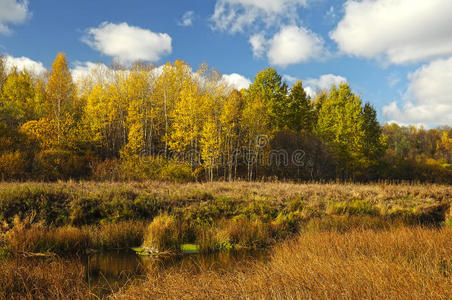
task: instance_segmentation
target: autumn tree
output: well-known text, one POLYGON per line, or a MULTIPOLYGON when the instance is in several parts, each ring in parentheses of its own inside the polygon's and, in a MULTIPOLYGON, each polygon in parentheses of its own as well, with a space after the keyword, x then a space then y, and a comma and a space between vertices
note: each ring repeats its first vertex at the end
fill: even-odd
POLYGON ((59 53, 52 65, 52 68, 46 88, 47 100, 48 100, 47 105, 48 118, 56 121, 58 130, 58 134, 57 137, 60 138, 61 132, 61 124, 65 115, 73 112, 75 101, 75 87, 73 83, 71 74, 68 67, 66 57, 63 53, 59 53))
POLYGON ((3 92, 1 95, 1 113, 2 117, 8 124, 11 128, 15 128, 26 122, 26 121, 36 119, 38 116, 39 109, 35 102, 35 89, 30 74, 26 71, 18 72, 15 68, 8 76, 3 86, 3 92))
POLYGON ((168 145, 170 149, 181 154, 189 155, 189 159, 193 168, 200 151, 200 141, 204 118, 205 116, 203 112, 206 95, 202 93, 200 85, 192 78, 189 77, 184 80, 182 89, 180 92, 180 99, 176 103, 171 115, 172 123, 168 145))
POLYGON ((122 156, 126 157, 130 157, 142 154, 146 151, 146 153, 151 153, 152 149, 152 136, 154 129, 153 123, 154 124, 156 116, 153 104, 151 101, 152 85, 149 81, 148 72, 145 70, 134 69, 123 83, 128 105, 127 110, 126 125, 128 132, 127 142, 122 151, 122 156))
POLYGON ((0 93, 1 95, 2 88, 7 78, 6 63, 6 58, 2 55, 0 55, 0 93))
POLYGON ((236 177, 237 168, 240 151, 243 132, 241 127, 242 123, 242 113, 244 102, 244 97, 238 90, 232 90, 224 102, 221 111, 220 120, 222 131, 220 138, 221 140, 221 147, 224 157, 224 162, 226 163, 225 176, 229 181, 236 177))
POLYGON ((174 112, 176 106, 181 96, 181 92, 184 87, 184 83, 187 79, 189 82, 192 75, 191 67, 183 61, 177 60, 172 64, 167 62, 162 68, 157 68, 152 71, 157 77, 154 83, 153 100, 155 110, 157 115, 161 116, 154 124, 156 135, 156 140, 162 142, 163 153, 165 157, 167 157, 173 124, 174 112))

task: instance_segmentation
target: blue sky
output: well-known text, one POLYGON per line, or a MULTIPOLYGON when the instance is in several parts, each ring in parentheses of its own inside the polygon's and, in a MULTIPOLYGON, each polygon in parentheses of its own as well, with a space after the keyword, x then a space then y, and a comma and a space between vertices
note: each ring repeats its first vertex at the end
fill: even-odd
POLYGON ((37 1, 0 0, 0 51, 7 55, 12 63, 40 70, 41 66, 48 68, 58 52, 65 52, 74 70, 85 71, 89 69, 89 62, 98 62, 108 65, 115 59, 127 64, 138 58, 158 65, 177 59, 185 60, 195 68, 204 61, 225 75, 234 74, 230 79, 242 86, 259 71, 269 66, 275 67, 290 83, 300 78, 310 93, 342 81, 347 81, 355 91, 377 108, 381 122, 394 121, 403 124, 452 125, 452 17, 452 1, 438 0, 255 0, 168 0, 164 1, 124 0, 37 1))

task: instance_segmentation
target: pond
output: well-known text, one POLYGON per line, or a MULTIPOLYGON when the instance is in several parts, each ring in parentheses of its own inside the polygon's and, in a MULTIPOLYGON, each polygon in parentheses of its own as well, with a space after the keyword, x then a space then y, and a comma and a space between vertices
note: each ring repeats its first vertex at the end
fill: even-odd
POLYGON ((203 254, 185 254, 181 256, 176 256, 164 258, 158 258, 150 256, 143 256, 137 255, 133 250, 123 250, 119 251, 111 251, 95 253, 81 258, 86 270, 86 280, 94 294, 100 297, 116 291, 137 279, 144 278, 150 274, 162 271, 169 268, 175 268, 179 270, 195 272, 210 270, 222 271, 225 270, 232 270, 237 267, 252 263, 256 261, 266 261, 268 256, 268 252, 260 250, 248 250, 232 251, 203 254))

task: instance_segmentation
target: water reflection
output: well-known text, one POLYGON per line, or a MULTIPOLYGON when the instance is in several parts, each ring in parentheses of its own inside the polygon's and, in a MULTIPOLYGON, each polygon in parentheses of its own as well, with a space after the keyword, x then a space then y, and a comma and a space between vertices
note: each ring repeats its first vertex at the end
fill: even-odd
POLYGON ((223 252, 208 254, 192 254, 161 259, 153 257, 141 256, 137 255, 131 250, 124 250, 120 251, 115 251, 101 252, 82 258, 82 260, 86 268, 86 279, 92 290, 96 295, 100 296, 117 291, 135 279, 158 273, 168 269, 171 269, 196 273, 206 271, 226 271, 251 264, 257 261, 264 261, 268 258, 268 253, 263 251, 254 251, 246 250, 223 252))

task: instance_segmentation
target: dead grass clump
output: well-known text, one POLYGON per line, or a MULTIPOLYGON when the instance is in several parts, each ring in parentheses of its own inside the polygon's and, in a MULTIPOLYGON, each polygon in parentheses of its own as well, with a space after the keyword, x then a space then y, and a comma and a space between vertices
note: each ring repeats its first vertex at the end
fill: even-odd
POLYGON ((180 226, 178 226, 177 222, 175 217, 166 214, 154 218, 153 222, 148 226, 146 232, 143 246, 157 249, 162 250, 177 250, 181 242, 179 237, 181 236, 180 231, 180 226))
POLYGON ((87 226, 83 228, 83 231, 87 233, 90 238, 90 247, 96 249, 120 249, 134 247, 143 244, 145 232, 147 226, 145 222, 135 221, 122 221, 117 223, 108 223, 97 226, 87 226))

